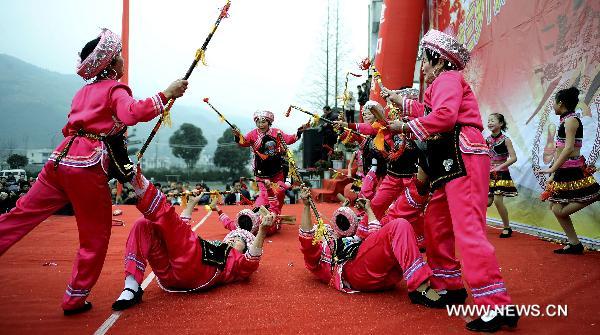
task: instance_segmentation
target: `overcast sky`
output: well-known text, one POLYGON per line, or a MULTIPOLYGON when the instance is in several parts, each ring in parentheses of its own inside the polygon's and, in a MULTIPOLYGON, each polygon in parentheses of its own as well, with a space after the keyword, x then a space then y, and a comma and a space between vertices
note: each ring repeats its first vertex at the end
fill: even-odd
MULTIPOLYGON (((289 104, 297 104, 302 86, 308 84, 306 73, 314 57, 319 54, 319 45, 324 29, 327 6, 327 0, 233 0, 229 18, 222 21, 208 48, 206 59, 209 67, 200 66, 193 73, 187 95, 177 103, 203 108, 202 98, 209 96, 213 104, 227 115, 250 115, 257 109, 271 109, 277 116, 276 123, 289 130, 296 124, 305 120, 283 120, 283 114, 289 104)), ((122 0, 84 0, 1 0, 3 17, 0 21, 0 53, 6 53, 43 68, 62 73, 74 73, 78 53, 86 42, 96 37, 103 26, 121 34, 122 0)), ((166 88, 171 81, 184 75, 197 49, 201 46, 225 1, 221 0, 186 1, 130 0, 130 54, 129 83, 136 97, 146 97, 166 88)), ((345 48, 349 49, 351 59, 358 61, 367 55, 368 0, 340 0, 341 17, 345 24, 345 48)), ((354 69, 339 69, 343 73, 354 69)))

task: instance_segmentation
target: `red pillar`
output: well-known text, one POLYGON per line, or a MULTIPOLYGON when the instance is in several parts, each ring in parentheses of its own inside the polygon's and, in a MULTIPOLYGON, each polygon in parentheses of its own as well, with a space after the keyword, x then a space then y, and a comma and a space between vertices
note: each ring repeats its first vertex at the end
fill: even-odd
MULTIPOLYGON (((380 22, 378 42, 374 61, 376 69, 380 72, 383 85, 390 89, 396 89, 407 86, 412 88, 414 69, 418 48, 423 13, 425 6, 425 0, 384 0, 380 22)), ((385 101, 379 97, 380 89, 373 80, 370 96, 371 100, 380 101, 385 107, 385 101)))
MULTIPOLYGON (((121 35, 122 41, 122 52, 121 54, 124 60, 124 73, 120 80, 124 84, 128 85, 129 69, 129 22, 129 0, 123 0, 122 23, 122 31, 121 35)), ((121 197, 123 186, 121 183, 117 183, 117 197, 121 197)))
POLYGON ((129 66, 129 22, 129 0, 123 0, 122 26, 122 56, 124 59, 124 65, 125 71, 123 77, 119 80, 123 83, 127 85, 128 84, 129 66))

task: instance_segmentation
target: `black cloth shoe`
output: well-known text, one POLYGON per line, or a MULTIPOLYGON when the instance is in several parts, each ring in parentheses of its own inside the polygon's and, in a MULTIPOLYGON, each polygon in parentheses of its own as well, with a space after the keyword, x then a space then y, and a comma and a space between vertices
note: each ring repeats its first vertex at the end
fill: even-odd
POLYGON ((79 314, 88 311, 92 308, 92 306, 91 302, 87 301, 85 301, 84 305, 78 308, 69 310, 62 310, 64 311, 64 315, 67 316, 79 314))
POLYGON ((579 255, 583 254, 584 248, 581 242, 579 243, 574 245, 569 243, 563 248, 558 249, 554 250, 554 253, 559 254, 575 254, 579 255))
POLYGON ((510 228, 504 228, 502 232, 499 236, 501 238, 508 238, 512 236, 512 229, 510 228))
POLYGON ((483 321, 481 317, 470 322, 466 323, 466 328, 471 331, 482 332, 494 332, 498 331, 501 327, 505 325, 511 328, 516 328, 520 316, 516 314, 516 310, 513 305, 513 307, 507 307, 507 313, 510 309, 510 312, 505 315, 497 314, 495 317, 488 321, 483 321))
POLYGON ((127 309, 141 302, 142 301, 143 291, 141 287, 138 287, 138 288, 137 292, 129 288, 126 288, 122 291, 128 291, 132 292, 134 296, 132 299, 126 300, 125 299, 117 300, 112 304, 112 309, 115 311, 119 311, 127 309))
POLYGON ((413 304, 420 304, 430 308, 445 308, 446 304, 446 299, 443 294, 439 296, 441 297, 437 300, 432 300, 427 297, 427 293, 432 287, 427 287, 424 291, 420 292, 416 290, 408 293, 409 298, 413 304))
POLYGON ((467 292, 465 288, 460 288, 462 289, 452 290, 446 290, 445 299, 448 305, 464 304, 468 295, 467 292))

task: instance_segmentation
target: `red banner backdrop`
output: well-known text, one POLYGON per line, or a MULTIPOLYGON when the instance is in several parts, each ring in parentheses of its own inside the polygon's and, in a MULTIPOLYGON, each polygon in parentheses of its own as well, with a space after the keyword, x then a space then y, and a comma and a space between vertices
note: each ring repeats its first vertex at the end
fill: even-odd
MULTIPOLYGON (((393 0, 385 0, 381 12, 379 34, 374 64, 380 74, 384 86, 391 89, 397 89, 401 87, 412 87, 414 72, 421 27, 422 14, 426 4, 424 0, 403 1, 393 0)), ((370 99, 381 102, 385 107, 385 101, 379 97, 379 88, 373 81, 371 89, 370 99)))
MULTIPOLYGON (((510 220, 562 231, 547 205, 537 199, 546 180, 533 172, 536 168, 550 166, 554 155, 554 138, 558 124, 558 118, 553 111, 554 96, 558 90, 572 86, 578 87, 582 91, 577 109, 584 125, 584 141, 582 153, 590 163, 595 163, 600 149, 599 111, 600 101, 600 0, 542 0, 528 1, 506 0, 429 0, 431 27, 453 34, 472 51, 471 61, 463 73, 477 95, 484 124, 489 114, 496 112, 505 115, 518 160, 510 169, 520 194, 518 198, 508 201, 510 220)), ((600 222, 600 206, 596 203, 572 216, 579 233, 595 238, 600 238, 600 225, 577 225, 577 223, 600 222)), ((600 173, 595 173, 596 180, 600 180, 600 173)), ((494 215, 493 206, 488 213, 494 215)))

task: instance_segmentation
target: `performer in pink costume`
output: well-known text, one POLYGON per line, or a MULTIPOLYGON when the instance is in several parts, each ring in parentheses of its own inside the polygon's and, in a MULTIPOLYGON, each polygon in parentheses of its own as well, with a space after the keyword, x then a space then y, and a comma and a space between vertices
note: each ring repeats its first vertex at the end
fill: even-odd
MULTIPOLYGON (((390 90, 384 90, 381 96, 388 97, 407 113, 418 117, 406 123, 399 120, 391 122, 391 129, 427 142, 428 175, 434 192, 426 210, 425 219, 425 231, 428 262, 434 273, 433 288, 460 292, 463 288, 460 264, 455 256, 455 244, 461 254, 464 276, 477 305, 500 306, 512 304, 496 259, 494 248, 486 238, 486 208, 489 184, 490 159, 487 146, 482 134, 483 126, 477 101, 474 94, 460 72, 469 60, 469 51, 451 36, 431 29, 423 38, 423 70, 427 87, 424 97, 424 103, 400 97, 390 90)), ((506 314, 492 312, 468 323, 467 328, 474 331, 496 331, 504 325, 515 327, 519 318, 510 306, 511 312, 506 314)))
MULTIPOLYGON (((257 127, 244 136, 237 129, 233 129, 236 142, 243 147, 251 147, 254 154, 254 158, 253 167, 259 190, 259 195, 255 202, 255 206, 259 207, 268 203, 268 199, 267 188, 264 182, 266 180, 277 184, 282 189, 286 189, 285 179, 287 171, 284 167, 285 153, 280 142, 279 133, 282 136, 286 144, 293 144, 300 138, 301 134, 300 128, 295 135, 289 135, 276 128, 270 128, 275 119, 273 113, 269 111, 258 111, 254 113, 254 120, 257 127)), ((283 191, 280 197, 283 200, 283 191)), ((282 206, 283 202, 279 204, 282 206)))
POLYGON ((348 207, 341 207, 334 212, 332 219, 332 226, 328 226, 327 238, 313 245, 315 230, 311 218, 311 210, 306 200, 310 194, 307 189, 303 189, 300 196, 305 204, 299 236, 301 250, 304 256, 306 268, 322 281, 343 292, 352 293, 363 291, 377 291, 394 288, 398 282, 405 278, 411 302, 434 308, 444 308, 447 300, 429 287, 429 280, 433 273, 419 252, 411 226, 405 219, 396 219, 381 227, 370 206, 369 201, 365 199, 365 212, 368 217, 370 233, 368 237, 363 240, 354 235, 360 218, 348 207))
POLYGON ((245 229, 234 229, 221 241, 207 241, 196 235, 192 230, 189 224, 194 207, 202 197, 198 196, 191 197, 186 208, 181 215, 177 215, 174 207, 167 203, 165 195, 140 175, 140 183, 133 183, 134 189, 140 197, 137 207, 145 216, 135 222, 127 240, 125 256, 125 289, 113 305, 113 310, 123 310, 141 302, 143 291, 140 286, 144 278, 146 265, 150 264, 160 287, 169 292, 190 292, 208 289, 216 285, 247 279, 258 268, 267 227, 273 224, 274 214, 266 215, 258 229, 256 237, 245 229))
MULTIPOLYGON (((376 138, 372 141, 377 142, 377 137, 382 135, 385 149, 373 147, 373 149, 382 152, 385 162, 378 160, 377 164, 386 164, 386 173, 382 180, 376 184, 377 189, 372 198, 372 207, 376 217, 381 220, 387 210, 394 202, 398 203, 396 214, 400 217, 407 219, 413 225, 414 231, 423 232, 422 208, 424 204, 420 204, 416 207, 410 205, 410 201, 415 199, 407 199, 405 195, 410 195, 405 191, 411 188, 414 175, 418 172, 417 165, 419 161, 419 152, 413 144, 405 141, 398 135, 383 129, 373 116, 370 122, 362 123, 354 123, 336 122, 341 125, 376 138)), ((368 101, 364 107, 364 111, 371 111, 371 115, 375 114, 384 115, 384 109, 380 104, 374 101, 368 101)), ((364 238, 368 229, 366 216, 364 215, 357 232, 358 237, 364 238)), ((373 178, 372 174, 367 173, 368 187, 374 183, 369 180, 373 178)))
POLYGON ((52 154, 29 192, 19 199, 14 209, 0 217, 0 255, 4 254, 8 249, 49 216, 70 202, 74 209, 79 233, 80 245, 73 267, 71 278, 65 293, 62 305, 65 316, 89 310, 92 305, 86 299, 99 276, 104 262, 111 231, 111 201, 108 179, 115 177, 126 183, 133 175, 133 166, 127 157, 124 134, 127 126, 150 120, 162 113, 164 106, 168 99, 182 96, 187 87, 187 81, 181 80, 175 81, 165 90, 148 99, 135 101, 129 87, 118 82, 124 71, 120 37, 104 28, 99 37, 86 44, 81 53, 81 63, 76 72, 86 80, 95 79, 77 92, 73 99, 67 123, 62 131, 65 138, 52 154))

